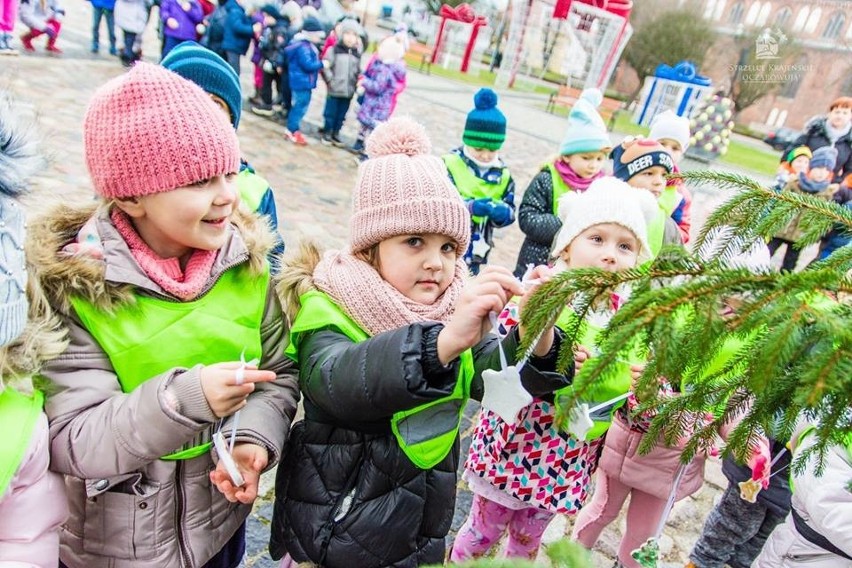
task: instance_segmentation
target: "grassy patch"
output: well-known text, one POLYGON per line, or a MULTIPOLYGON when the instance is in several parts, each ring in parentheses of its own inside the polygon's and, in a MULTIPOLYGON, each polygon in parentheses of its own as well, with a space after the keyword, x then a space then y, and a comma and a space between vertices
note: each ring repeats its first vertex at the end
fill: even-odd
MULTIPOLYGON (((455 80, 474 85, 489 86, 493 86, 496 81, 496 73, 490 72, 484 68, 478 70, 474 69, 468 73, 463 73, 457 70, 450 69, 446 69, 436 64, 431 66, 430 70, 430 74, 440 77, 455 80)), ((410 52, 405 55, 405 61, 410 69, 420 70, 423 55, 416 53, 410 52)))
POLYGON ((779 161, 778 154, 773 152, 761 150, 744 143, 731 139, 727 154, 719 159, 721 163, 726 164, 771 177, 774 176, 777 170, 779 161))

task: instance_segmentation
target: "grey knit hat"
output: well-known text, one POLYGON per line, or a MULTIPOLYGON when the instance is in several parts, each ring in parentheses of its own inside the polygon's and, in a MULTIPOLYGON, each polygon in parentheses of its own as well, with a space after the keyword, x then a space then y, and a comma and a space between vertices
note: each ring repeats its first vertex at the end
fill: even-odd
POLYGON ((38 154, 30 125, 21 120, 17 110, 13 108, 6 94, 0 91, 0 347, 7 345, 16 339, 23 330, 27 320, 26 269, 24 250, 25 228, 25 216, 23 208, 17 201, 18 196, 26 190, 28 178, 43 164, 38 154))

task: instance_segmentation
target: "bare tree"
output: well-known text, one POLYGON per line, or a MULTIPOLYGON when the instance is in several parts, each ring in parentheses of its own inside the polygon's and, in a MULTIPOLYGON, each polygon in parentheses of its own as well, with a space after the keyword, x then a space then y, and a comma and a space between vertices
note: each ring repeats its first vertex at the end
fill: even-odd
POLYGON ((730 97, 734 102, 735 116, 758 101, 765 96, 776 92, 788 83, 799 80, 805 71, 797 68, 794 64, 802 52, 801 47, 781 31, 764 28, 737 34, 734 41, 740 55, 737 64, 732 66, 730 97))
POLYGON ((682 8, 674 10, 662 10, 651 16, 646 16, 633 21, 634 33, 624 52, 624 60, 632 67, 639 77, 639 90, 646 76, 651 75, 659 64, 674 65, 683 60, 691 61, 699 68, 704 61, 707 53, 716 39, 716 34, 708 22, 697 16, 694 9, 682 8))

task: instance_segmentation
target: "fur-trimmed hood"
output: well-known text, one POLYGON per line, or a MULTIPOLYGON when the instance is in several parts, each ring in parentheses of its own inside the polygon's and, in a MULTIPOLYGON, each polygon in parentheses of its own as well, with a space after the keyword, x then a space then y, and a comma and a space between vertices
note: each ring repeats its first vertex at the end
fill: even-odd
MULTIPOLYGON (((79 296, 103 310, 109 312, 122 305, 134 302, 134 289, 142 289, 155 295, 170 297, 167 293, 149 278, 137 264, 125 242, 111 222, 109 216, 109 207, 105 205, 78 207, 59 205, 32 223, 27 246, 27 256, 32 276, 38 280, 50 305, 64 315, 70 314, 70 296, 79 296), (84 254, 70 255, 62 250, 64 246, 75 241, 82 227, 93 217, 103 246, 103 260, 84 254)), ((252 271, 258 273, 265 269, 267 252, 274 246, 274 237, 266 221, 258 215, 239 209, 231 217, 231 233, 226 243, 219 251, 207 286, 212 286, 222 272, 235 265, 248 262, 252 271)))
POLYGON ((276 287, 276 291, 284 311, 292 322, 301 307, 299 298, 306 293, 317 289, 313 281, 313 273, 322 256, 322 252, 314 242, 308 241, 302 241, 295 253, 289 253, 283 257, 281 270, 276 287))

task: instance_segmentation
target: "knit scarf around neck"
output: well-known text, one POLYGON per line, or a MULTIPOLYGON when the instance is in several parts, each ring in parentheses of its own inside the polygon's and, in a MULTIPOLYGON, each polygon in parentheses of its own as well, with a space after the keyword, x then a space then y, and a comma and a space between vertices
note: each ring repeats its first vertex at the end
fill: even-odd
POLYGON ((557 158, 554 164, 557 171, 568 186, 577 191, 585 191, 591 184, 595 180, 605 175, 602 170, 590 178, 583 178, 578 175, 569 164, 560 158, 557 158))
POLYGON ((339 251, 329 251, 315 268, 313 276, 314 285, 328 296, 364 330, 373 335, 392 330, 414 323, 432 321, 447 322, 452 314, 463 289, 467 271, 464 261, 460 259, 456 262, 452 283, 438 300, 430 305, 421 304, 406 297, 381 277, 378 271, 367 263, 349 254, 339 251))
POLYGON ((212 267, 218 252, 196 249, 187 262, 184 271, 180 266, 179 259, 175 258, 164 259, 149 247, 138 234, 126 214, 115 208, 111 213, 111 221, 128 246, 133 257, 148 277, 165 291, 183 301, 188 301, 197 297, 210 277, 212 267))
POLYGON ((834 145, 840 138, 849 134, 852 129, 852 123, 847 123, 846 127, 840 128, 834 128, 826 119, 825 125, 825 129, 827 137, 831 144, 834 145))
POLYGON ((810 179, 805 172, 800 172, 798 178, 800 189, 806 193, 813 194, 823 191, 830 185, 830 179, 827 179, 821 182, 817 182, 810 179))

